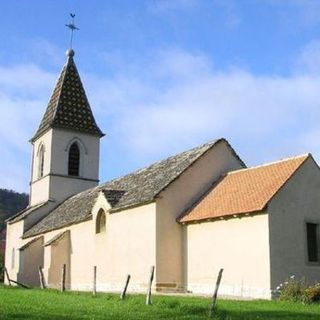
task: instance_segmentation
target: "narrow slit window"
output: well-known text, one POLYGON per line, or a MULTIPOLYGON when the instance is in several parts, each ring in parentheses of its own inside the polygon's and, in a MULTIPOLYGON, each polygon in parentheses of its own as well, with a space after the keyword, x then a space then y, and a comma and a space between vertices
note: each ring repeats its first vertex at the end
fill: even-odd
POLYGON ((43 177, 44 173, 44 166, 45 150, 43 144, 40 148, 39 153, 39 161, 38 172, 38 176, 39 178, 43 177))
POLYGON ((311 262, 318 262, 319 260, 318 247, 318 234, 317 236, 318 230, 318 224, 312 223, 308 223, 306 224, 307 234, 307 243, 308 257, 308 261, 311 262))
POLYGON ((77 143, 73 143, 70 148, 69 151, 68 171, 68 175, 75 176, 79 176, 80 158, 80 151, 77 143))

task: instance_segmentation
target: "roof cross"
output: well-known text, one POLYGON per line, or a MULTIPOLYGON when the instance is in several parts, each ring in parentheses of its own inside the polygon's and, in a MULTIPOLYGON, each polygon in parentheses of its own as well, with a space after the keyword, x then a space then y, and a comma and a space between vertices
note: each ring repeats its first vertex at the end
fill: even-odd
POLYGON ((64 25, 70 29, 70 49, 72 49, 73 37, 73 33, 75 30, 79 30, 80 29, 76 27, 74 22, 75 14, 71 13, 70 14, 71 18, 71 22, 69 22, 71 23, 64 25))

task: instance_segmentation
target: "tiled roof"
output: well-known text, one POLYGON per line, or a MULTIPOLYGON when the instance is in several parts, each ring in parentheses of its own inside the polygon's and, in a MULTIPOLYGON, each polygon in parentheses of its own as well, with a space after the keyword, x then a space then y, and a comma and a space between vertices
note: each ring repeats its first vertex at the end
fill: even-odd
POLYGON ((36 133, 32 139, 33 141, 44 133, 50 128, 59 128, 81 132, 96 135, 101 137, 103 134, 96 123, 83 87, 80 77, 73 59, 72 55, 69 55, 67 62, 63 68, 53 92, 42 120, 36 133))
POLYGON ((45 232, 58 229, 64 227, 84 221, 90 218, 91 210, 98 195, 99 191, 99 187, 87 190, 69 198, 52 211, 45 217, 37 223, 24 233, 23 238, 25 238, 45 232))
POLYGON ((196 205, 185 213, 179 220, 181 223, 198 221, 232 215, 256 212, 264 209, 268 203, 279 190, 305 161, 310 155, 300 156, 256 167, 234 171, 227 174, 213 186, 211 190, 203 197, 199 201, 196 205))
POLYGON ((211 148, 221 142, 226 143, 234 153, 234 151, 225 139, 219 139, 171 157, 118 179, 113 180, 97 187, 80 193, 69 198, 55 209, 47 216, 35 225, 24 234, 25 238, 80 222, 84 221, 91 218, 91 210, 100 191, 102 191, 110 204, 112 208, 109 212, 114 212, 154 201, 155 197, 172 182, 177 178, 192 164, 211 148))

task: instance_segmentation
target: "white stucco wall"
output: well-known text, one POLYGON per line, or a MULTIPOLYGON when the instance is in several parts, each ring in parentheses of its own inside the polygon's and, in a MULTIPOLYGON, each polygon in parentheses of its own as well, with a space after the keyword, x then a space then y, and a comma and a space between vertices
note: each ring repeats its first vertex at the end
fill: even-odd
POLYGON ((268 299, 271 297, 270 290, 270 274, 268 214, 263 213, 252 216, 246 216, 239 218, 232 218, 226 219, 187 225, 185 227, 185 236, 187 245, 186 252, 186 269, 188 288, 192 293, 201 294, 213 294, 216 280, 220 268, 224 269, 222 280, 219 291, 219 295, 246 298, 263 298, 268 299))
MULTIPOLYGON (((312 283, 316 281, 320 282, 320 263, 310 264, 307 259, 306 222, 316 223, 320 223, 320 172, 318 167, 311 157, 307 160, 288 182, 280 191, 269 205, 270 233, 271 284, 273 290, 282 282, 292 275, 294 275, 298 278, 305 278, 307 282, 312 283)), ((318 248, 320 248, 320 238, 318 234, 318 248)))
MULTIPOLYGON (((21 221, 11 225, 7 223, 6 240, 5 264, 10 278, 17 281, 17 275, 19 271, 19 263, 20 265, 19 257, 20 259, 19 253, 19 249, 24 243, 20 236, 23 234, 23 221, 21 221)), ((8 284, 7 279, 5 279, 5 283, 8 284)))
POLYGON ((71 253, 72 247, 71 245, 70 234, 66 233, 63 237, 51 245, 44 248, 45 253, 45 265, 44 272, 46 280, 50 287, 58 289, 61 287, 61 280, 62 268, 64 264, 66 266, 65 273, 65 288, 70 290, 71 284, 71 253))
MULTIPOLYGON (((97 265, 97 291, 122 290, 127 273, 131 275, 129 290, 134 291, 145 291, 149 277, 150 267, 156 263, 155 254, 155 203, 112 214, 107 214, 106 232, 102 234, 95 234, 95 219, 100 207, 108 210, 109 206, 101 195, 93 209, 93 219, 61 229, 44 234, 44 242, 51 240, 54 236, 66 230, 70 230, 70 237, 62 246, 57 243, 53 246, 46 246, 44 256, 44 274, 49 286, 57 288, 59 284, 58 280, 63 262, 67 264, 67 272, 71 272, 67 276, 67 288, 74 290, 92 290, 93 272, 93 267, 97 265), (70 256, 66 257, 66 251, 70 256)), ((24 241, 30 241, 30 237, 24 241)))
POLYGON ((39 203, 44 202, 48 200, 50 196, 49 194, 50 190, 49 185, 49 177, 48 175, 51 171, 52 145, 52 134, 53 130, 50 129, 45 133, 38 139, 33 143, 32 157, 31 174, 30 197, 29 201, 32 206, 39 203), (39 177, 39 149, 42 144, 45 150, 44 155, 44 160, 43 177, 39 177))
POLYGON ((51 129, 50 129, 35 141, 34 140, 33 146, 32 169, 31 176, 31 180, 32 182, 38 180, 39 176, 39 150, 41 145, 43 145, 45 150, 44 155, 44 167, 43 174, 44 176, 48 174, 51 170, 52 145, 53 130, 51 129))
POLYGON ((50 199, 53 199, 56 204, 58 204, 62 202, 66 199, 73 195, 77 194, 85 190, 90 189, 96 187, 98 183, 93 181, 85 180, 80 179, 76 177, 60 176, 51 176, 49 186, 50 184, 50 199))
POLYGON ((99 156, 100 138, 96 136, 59 129, 50 129, 33 143, 32 178, 30 192, 30 204, 33 205, 52 199, 58 203, 72 195, 87 189, 94 187, 98 184, 99 176, 99 156), (68 161, 69 149, 71 145, 75 140, 78 144, 80 149, 80 173, 79 177, 68 176, 68 161), (43 177, 39 178, 38 174, 39 162, 38 150, 41 145, 44 145, 45 149, 43 177))
POLYGON ((183 289, 186 284, 186 279, 184 267, 184 247, 186 244, 183 239, 182 226, 176 222, 178 216, 202 196, 205 191, 225 172, 241 168, 243 165, 227 145, 225 141, 221 141, 199 159, 191 166, 175 181, 167 188, 162 192, 157 200, 157 248, 156 255, 157 259, 156 280, 159 289, 163 288, 165 290, 178 288, 183 289))
POLYGON ((44 260, 43 237, 38 237, 40 238, 33 242, 23 250, 19 250, 19 271, 17 277, 18 281, 24 284, 34 287, 40 287, 40 281, 38 269, 39 267, 43 267, 44 260))
POLYGON ((80 149, 80 177, 86 179, 99 180, 99 156, 100 138, 96 136, 87 134, 59 129, 54 129, 52 135, 53 142, 52 147, 51 172, 54 174, 68 175, 68 157, 69 147, 71 146, 72 142, 77 141, 80 149))

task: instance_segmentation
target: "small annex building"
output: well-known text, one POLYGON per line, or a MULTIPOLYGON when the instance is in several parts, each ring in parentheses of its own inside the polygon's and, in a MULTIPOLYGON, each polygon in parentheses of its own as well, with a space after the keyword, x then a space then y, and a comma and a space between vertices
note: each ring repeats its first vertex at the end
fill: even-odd
POLYGON ((71 290, 92 290, 93 267, 97 266, 97 290, 102 291, 121 290, 127 274, 131 275, 129 290, 139 292, 146 290, 150 266, 155 266, 154 290, 188 292, 199 294, 211 294, 219 268, 223 268, 224 272, 220 290, 220 295, 271 299, 273 290, 282 282, 293 274, 299 278, 303 277, 310 283, 320 280, 319 226, 320 222, 320 174, 318 165, 309 153, 248 169, 226 139, 221 138, 181 153, 120 178, 99 185, 99 143, 103 135, 94 118, 74 61, 74 50, 68 50, 66 63, 62 70, 39 127, 31 141, 33 150, 29 206, 7 221, 6 259, 5 264, 11 279, 33 286, 40 286, 38 267, 42 268, 47 287, 59 288, 61 267, 66 264, 66 287, 71 290))

